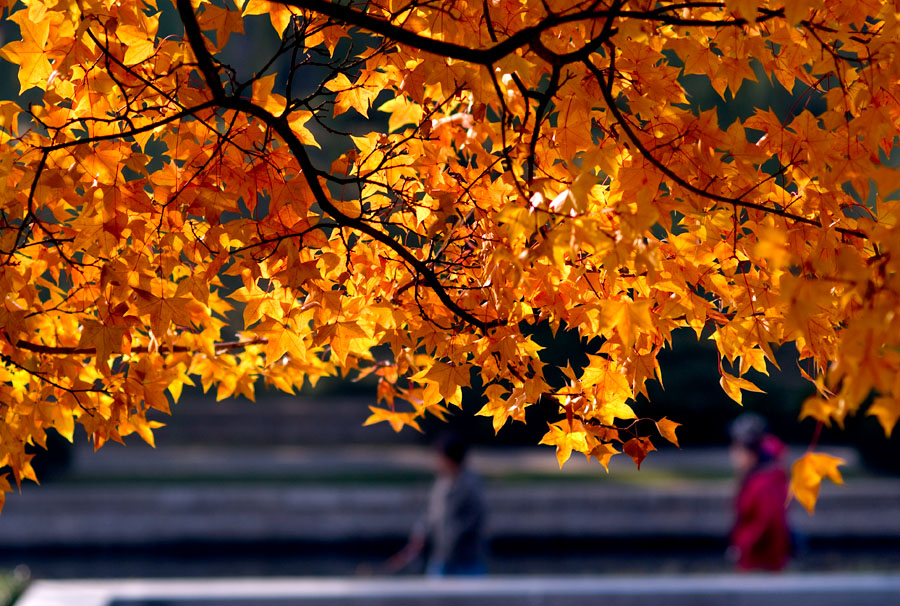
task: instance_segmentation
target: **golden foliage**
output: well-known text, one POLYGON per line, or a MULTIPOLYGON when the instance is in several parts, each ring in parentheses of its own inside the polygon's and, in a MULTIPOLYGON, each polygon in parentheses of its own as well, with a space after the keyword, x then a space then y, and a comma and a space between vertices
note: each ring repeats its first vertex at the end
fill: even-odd
MULTIPOLYGON (((561 463, 574 451, 607 463, 617 444, 638 463, 654 448, 630 405, 649 380, 662 380, 657 355, 678 328, 715 340, 723 389, 735 400, 756 387, 745 374, 766 371, 775 346, 793 341, 818 392, 803 413, 839 425, 877 392, 869 412, 890 432, 900 416, 900 174, 894 169, 900 112, 900 31, 894 3, 878 0, 677 2, 532 0, 455 0, 449 13, 442 3, 227 0, 116 2, 105 0, 5 0, 2 11, 21 33, 0 50, 36 103, 0 101, 0 466, 9 466, 16 481, 34 477, 25 445, 42 444, 51 426, 70 439, 77 422, 98 446, 133 432, 152 442, 151 408, 167 412, 185 384, 253 398, 257 381, 291 392, 326 375, 377 375, 379 402, 369 420, 416 427, 423 414, 443 415, 477 373, 495 430, 539 402, 561 410, 543 442, 555 445, 561 463), (693 110, 679 76, 705 75, 719 95, 731 95, 760 74, 825 106, 815 115, 800 101, 784 116, 762 107, 744 121, 721 126, 716 113, 693 110), (566 327, 598 345, 585 369, 565 369, 567 385, 554 387, 532 334, 536 326, 566 327), (258 73, 243 73, 219 62, 250 18, 269 19, 279 54, 258 73), (312 146, 332 155, 326 168, 309 158, 312 146), (180 23, 174 36, 159 29, 162 19, 180 23), (386 117, 387 132, 360 118, 386 117)), ((795 494, 807 505, 815 496, 816 477, 837 473, 808 457, 795 473, 795 494)), ((661 437, 677 444, 674 423, 664 418, 655 424, 661 437)))

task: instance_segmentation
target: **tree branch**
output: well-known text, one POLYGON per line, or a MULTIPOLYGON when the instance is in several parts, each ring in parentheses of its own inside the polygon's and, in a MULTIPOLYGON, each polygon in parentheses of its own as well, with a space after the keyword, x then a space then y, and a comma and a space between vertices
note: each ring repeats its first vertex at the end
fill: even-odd
POLYGON ((525 28, 493 46, 485 49, 476 49, 419 35, 382 19, 354 9, 349 6, 321 0, 275 0, 282 4, 324 15, 338 22, 353 26, 382 36, 395 42, 433 54, 448 58, 486 66, 494 63, 505 56, 526 45, 543 31, 563 22, 558 18, 550 18, 537 25, 525 28))
POLYGON ((225 95, 224 88, 219 77, 218 71, 215 67, 211 55, 206 48, 204 38, 190 0, 176 0, 176 6, 185 29, 185 34, 197 60, 198 67, 203 75, 215 99, 222 99, 225 95))
POLYGON ((340 212, 330 199, 318 179, 320 172, 312 163, 304 147, 285 119, 276 116, 248 100, 231 97, 227 97, 222 102, 222 107, 245 112, 261 120, 283 139, 295 157, 319 206, 339 224, 365 234, 390 248, 405 262, 423 277, 425 285, 432 289, 445 306, 464 321, 483 330, 504 324, 501 320, 481 320, 463 308, 451 298, 433 270, 425 263, 416 258, 407 248, 389 236, 359 218, 351 217, 340 212))
MULTIPOLYGON (((606 105, 630 141, 647 161, 682 188, 710 200, 741 207, 753 209, 783 217, 793 221, 821 228, 823 226, 820 220, 806 217, 763 204, 743 200, 738 197, 729 197, 703 189, 692 184, 662 163, 638 138, 635 132, 617 105, 611 91, 615 72, 615 49, 611 44, 609 49, 610 57, 609 78, 605 77, 600 69, 589 60, 583 62, 597 79, 606 105)), ((867 235, 862 231, 836 227, 836 231, 842 234, 866 239, 867 235)), ((746 195, 755 189, 755 186, 746 191, 741 195, 746 195)))
MULTIPOLYGON (((96 347, 85 347, 51 346, 33 343, 20 339, 15 346, 20 349, 42 354, 55 355, 96 355, 96 347)), ((265 338, 257 338, 252 340, 242 341, 233 341, 214 343, 214 350, 221 352, 239 349, 254 345, 265 345, 269 340, 265 338)), ((158 348, 167 353, 191 353, 197 350, 186 346, 175 346, 166 348, 158 348)), ((147 353, 151 350, 149 346, 140 346, 131 348, 131 353, 147 353)), ((122 354, 122 352, 113 352, 113 354, 122 354)))
MULTIPOLYGON (((720 20, 708 19, 691 19, 666 14, 678 10, 696 8, 725 8, 724 3, 708 2, 687 3, 640 11, 630 11, 618 10, 622 3, 609 10, 587 10, 563 15, 551 14, 542 18, 538 24, 520 30, 504 40, 488 48, 479 49, 422 36, 386 20, 355 9, 348 5, 322 0, 273 0, 281 4, 321 14, 341 23, 354 26, 406 46, 444 57, 480 65, 489 66, 518 49, 539 41, 540 35, 551 28, 568 23, 598 19, 629 18, 685 26, 742 27, 749 22, 743 18, 732 18, 720 20)), ((764 21, 781 15, 784 11, 766 11, 757 21, 764 21)), ((566 55, 568 61, 573 62, 581 58, 582 49, 566 55)), ((492 22, 487 21, 492 40, 497 37, 492 22)), ((586 46, 592 49, 603 41, 601 37, 586 46)))

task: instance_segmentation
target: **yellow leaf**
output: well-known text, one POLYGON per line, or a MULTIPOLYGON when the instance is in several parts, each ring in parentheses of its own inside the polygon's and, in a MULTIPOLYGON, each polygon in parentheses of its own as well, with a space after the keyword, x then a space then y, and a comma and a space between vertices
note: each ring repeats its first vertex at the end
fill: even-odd
POLYGON ((876 417, 883 428, 887 437, 890 437, 895 426, 900 418, 900 399, 893 397, 878 397, 872 403, 868 409, 867 414, 876 417))
POLYGON ((20 94, 33 87, 46 88, 52 69, 46 50, 51 25, 47 19, 35 20, 30 19, 26 10, 20 10, 12 15, 10 19, 18 24, 22 37, 22 41, 13 41, 9 43, 0 50, 0 55, 11 63, 19 65, 18 76, 20 84, 20 94))
MULTIPOLYGON (((556 454, 560 468, 562 468, 565 462, 570 458, 573 447, 579 445, 579 438, 582 443, 584 440, 584 432, 580 432, 580 436, 576 435, 563 429, 557 424, 548 424, 549 430, 541 439, 540 444, 543 444, 556 446, 556 454)), ((584 447, 586 450, 586 443, 584 447)))
POLYGON ((744 390, 761 393, 766 393, 750 381, 739 377, 736 377, 728 373, 721 372, 720 385, 729 397, 742 406, 742 390, 744 390))
POLYGON ((606 300, 603 305, 602 322, 604 329, 614 329, 626 346, 632 346, 641 333, 651 333, 654 329, 651 311, 651 301, 645 300, 632 301, 624 300, 606 300))
POLYGON ((261 319, 266 318, 277 321, 282 320, 284 315, 283 309, 279 301, 270 296, 265 293, 259 292, 247 298, 243 313, 244 327, 248 328, 261 319))
POLYGON ((141 415, 133 415, 129 417, 128 424, 129 428, 138 434, 146 443, 155 448, 155 441, 153 433, 153 429, 164 427, 163 423, 155 421, 149 421, 141 415))
POLYGON ((153 40, 149 39, 147 33, 135 26, 129 25, 120 25, 116 30, 116 36, 126 45, 127 49, 123 59, 123 63, 129 66, 144 62, 154 54, 155 50, 155 45, 153 40))
POLYGON ((661 436, 670 442, 677 446, 679 446, 678 440, 675 431, 681 425, 670 420, 664 417, 655 423, 661 436))
MULTIPOLYGON (((835 407, 833 404, 833 398, 825 398, 818 395, 814 395, 807 398, 802 404, 799 418, 803 419, 809 417, 821 422, 828 426, 831 426, 832 415, 835 411, 835 407)), ((838 417, 838 421, 842 423, 842 419, 838 417)))
POLYGON ((352 107, 364 117, 368 117, 368 111, 372 103, 382 90, 381 82, 385 76, 376 72, 369 72, 364 70, 357 79, 356 84, 351 84, 348 78, 342 73, 325 84, 326 89, 336 93, 334 108, 334 117, 340 115, 352 107))
MULTIPOLYGON (((9 134, 18 135, 18 119, 23 110, 15 103, 11 101, 0 101, 0 129, 5 129, 9 134)), ((0 50, 0 56, 2 56, 2 50, 0 50)))
MULTIPOLYGON (((325 88, 330 91, 338 93, 338 95, 344 94, 352 89, 353 86, 348 77, 342 73, 338 73, 334 78, 325 83, 325 88)), ((333 115, 336 117, 345 112, 351 107, 347 102, 338 103, 336 102, 334 106, 333 115)), ((343 100, 346 101, 346 96, 343 100)))
POLYGON ((338 92, 349 89, 352 85, 348 77, 343 73, 338 73, 335 77, 325 83, 325 88, 330 91, 334 92, 338 92))
POLYGON ((596 458, 599 463, 604 466, 605 470, 609 473, 608 465, 611 457, 620 452, 614 448, 611 444, 605 443, 600 443, 591 450, 587 458, 596 458))
POLYGON ((843 484, 842 476, 837 468, 845 463, 843 459, 822 453, 807 453, 793 464, 791 478, 791 493, 812 515, 816 503, 822 478, 827 477, 837 484, 843 484))
POLYGON ((259 105, 271 113, 277 116, 283 112, 286 106, 286 102, 285 98, 272 92, 276 77, 276 73, 261 77, 255 80, 252 85, 252 102, 259 105))
POLYGON ((83 328, 78 347, 83 348, 95 347, 96 351, 95 359, 98 367, 104 375, 110 376, 109 357, 114 353, 122 352, 123 341, 126 331, 126 326, 108 326, 92 320, 86 320, 83 324, 83 328))
POLYGON ((5 503, 5 497, 6 493, 11 491, 11 487, 8 481, 8 474, 2 474, 0 477, 0 511, 1 513, 5 503))
POLYGON ((141 315, 148 315, 151 327, 156 335, 161 336, 165 334, 171 323, 185 327, 192 326, 192 314, 202 314, 204 310, 202 305, 190 297, 160 297, 142 289, 133 289, 137 295, 138 305, 141 315))
POLYGON ((412 380, 421 380, 437 385, 441 395, 447 402, 461 406, 461 387, 466 387, 470 385, 470 365, 455 365, 437 361, 430 368, 413 376, 412 380))
POLYGON ((588 355, 589 363, 582 373, 581 380, 583 387, 597 386, 602 389, 604 396, 604 401, 624 401, 632 397, 632 392, 624 373, 606 358, 602 356, 588 355))
POLYGON ((574 158, 578 152, 589 149, 593 144, 591 130, 588 126, 590 122, 589 113, 589 105, 587 97, 569 96, 558 105, 559 109, 556 128, 552 135, 554 141, 559 147, 560 154, 567 160, 574 158))
POLYGON ((73 442, 75 422, 75 418, 72 410, 64 406, 58 405, 51 408, 50 421, 54 428, 59 434, 70 442, 73 442))
POLYGON ((366 426, 385 421, 389 423, 395 432, 400 432, 404 426, 410 426, 421 433, 422 431, 415 418, 415 413, 400 413, 385 409, 372 406, 368 406, 372 414, 364 421, 363 425, 366 426))
POLYGON ((266 339, 265 351, 267 364, 273 364, 281 359, 286 354, 295 360, 305 360, 307 353, 307 347, 302 337, 290 325, 277 320, 264 319, 252 330, 266 339))
POLYGON ((407 124, 419 125, 425 112, 421 105, 414 103, 404 96, 398 96, 387 101, 377 108, 380 111, 390 113, 388 126, 388 130, 392 132, 407 124))
POLYGON ((294 14, 292 7, 275 2, 268 2, 269 6, 268 12, 272 26, 278 34, 282 39, 285 31, 290 24, 294 14))
POLYGON ((320 145, 316 140, 312 132, 303 125, 309 121, 313 114, 308 111, 294 111, 289 115, 288 122, 293 132, 304 145, 314 146, 321 149, 320 145))
POLYGON ((320 327, 316 335, 316 343, 329 344, 337 362, 342 366, 346 364, 347 356, 353 353, 360 353, 368 348, 364 346, 369 342, 369 334, 355 322, 336 322, 320 327))
POLYGON ((631 406, 621 401, 605 401, 598 399, 595 409, 590 412, 589 416, 598 420, 605 425, 612 425, 616 419, 620 419, 624 420, 637 418, 631 406))
POLYGON ((227 44, 232 33, 244 33, 242 14, 240 12, 218 7, 210 3, 205 4, 203 13, 198 16, 198 21, 202 30, 215 30, 216 36, 216 45, 219 50, 223 49, 227 44))
POLYGON ((507 404, 507 398, 509 395, 509 390, 499 384, 494 383, 485 388, 484 393, 488 401, 480 410, 475 413, 478 416, 487 416, 492 417, 492 423, 495 434, 499 431, 510 417, 509 407, 507 404))
POLYGON ((273 9, 272 5, 273 3, 268 0, 235 0, 236 6, 241 9, 244 16, 251 15, 263 15, 268 13, 273 9))
POLYGON ((793 26, 797 25, 809 15, 809 11, 813 4, 810 0, 791 0, 784 3, 784 12, 787 23, 793 26))
POLYGON ((766 375, 769 374, 766 364, 766 356, 764 351, 759 348, 754 348, 741 355, 740 369, 739 373, 743 375, 752 368, 766 375))

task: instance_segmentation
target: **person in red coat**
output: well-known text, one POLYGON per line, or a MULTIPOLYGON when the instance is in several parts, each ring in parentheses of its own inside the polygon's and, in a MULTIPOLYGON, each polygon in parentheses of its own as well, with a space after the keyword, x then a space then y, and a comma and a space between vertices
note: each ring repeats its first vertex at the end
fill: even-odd
POLYGON ((736 517, 730 537, 729 555, 735 562, 738 569, 744 571, 754 570, 779 571, 785 568, 792 553, 792 539, 787 514, 789 479, 780 461, 785 449, 782 442, 766 431, 766 425, 762 418, 755 415, 741 415, 732 426, 732 458, 742 478, 736 500, 736 517))

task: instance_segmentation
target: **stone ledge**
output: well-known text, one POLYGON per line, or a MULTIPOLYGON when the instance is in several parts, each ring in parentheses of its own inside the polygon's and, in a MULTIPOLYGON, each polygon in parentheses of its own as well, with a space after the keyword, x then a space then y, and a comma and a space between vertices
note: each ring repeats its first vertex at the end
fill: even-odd
POLYGON ((488 603, 499 606, 562 606, 577 602, 602 604, 606 606, 640 606, 663 603, 669 606, 685 606, 701 603, 707 606, 745 606, 760 604, 771 606, 840 606, 851 603, 855 606, 884 606, 900 595, 900 576, 839 574, 815 575, 707 575, 668 577, 496 577, 453 579, 406 578, 376 579, 335 578, 329 579, 153 580, 99 581, 40 581, 33 584, 18 602, 18 606, 176 606, 247 606, 259 604, 267 606, 410 606, 414 605, 463 606, 488 603))

